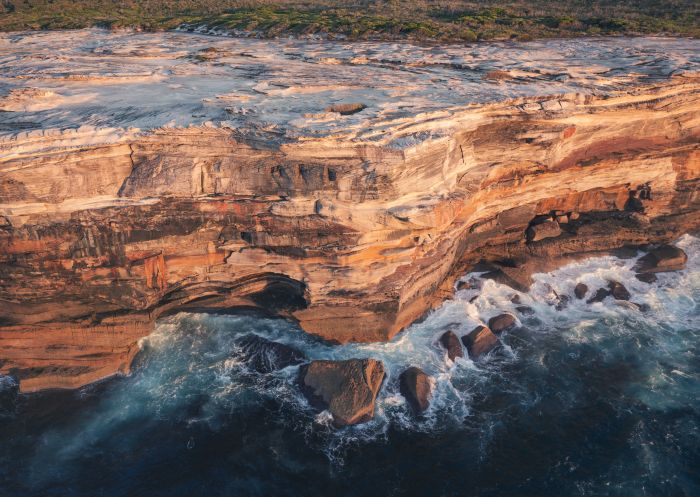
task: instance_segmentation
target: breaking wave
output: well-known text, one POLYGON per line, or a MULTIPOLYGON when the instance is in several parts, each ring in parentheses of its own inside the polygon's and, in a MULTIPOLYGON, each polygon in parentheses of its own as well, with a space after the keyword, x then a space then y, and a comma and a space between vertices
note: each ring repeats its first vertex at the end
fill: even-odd
POLYGON ((479 288, 458 291, 453 298, 388 343, 328 345, 308 335, 288 321, 249 315, 180 314, 160 321, 154 333, 144 340, 132 375, 74 392, 20 399, 15 415, 1 424, 0 435, 9 442, 0 451, 2 467, 17 461, 26 469, 23 476, 0 470, 0 480, 21 495, 128 495, 325 495, 332 491, 342 495, 455 495, 465 488, 475 495, 697 495, 700 485, 697 469, 700 457, 700 239, 685 235, 676 243, 690 255, 686 271, 660 274, 653 285, 634 278, 635 258, 597 257, 573 263, 550 273, 535 275, 530 292, 521 293, 472 273, 461 278, 479 288), (331 426, 329 414, 313 411, 297 387, 297 365, 271 373, 254 372, 243 359, 236 338, 248 332, 301 349, 309 359, 377 358, 383 361, 387 374, 372 422, 338 430, 331 426), (436 343, 447 328, 461 335, 503 311, 518 316, 518 328, 501 336, 505 346, 479 360, 458 359, 453 363, 436 343), (437 380, 431 404, 423 418, 413 416, 398 388, 398 374, 411 365, 420 367, 437 380), (616 279, 628 288, 637 307, 610 299, 591 305, 572 296, 576 283, 583 282, 593 291, 616 279), (570 297, 565 306, 559 305, 562 295, 570 297))

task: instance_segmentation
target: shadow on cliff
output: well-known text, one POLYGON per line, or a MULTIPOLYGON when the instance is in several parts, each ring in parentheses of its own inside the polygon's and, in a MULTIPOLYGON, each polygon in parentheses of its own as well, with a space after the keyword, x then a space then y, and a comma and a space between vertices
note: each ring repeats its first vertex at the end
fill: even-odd
POLYGON ((213 281, 201 282, 182 286, 164 295, 156 307, 155 313, 158 318, 182 312, 200 312, 222 314, 235 314, 243 312, 253 312, 259 315, 283 317, 291 317, 292 312, 307 308, 309 304, 308 290, 304 283, 282 274, 274 273, 265 273, 236 283, 213 281))

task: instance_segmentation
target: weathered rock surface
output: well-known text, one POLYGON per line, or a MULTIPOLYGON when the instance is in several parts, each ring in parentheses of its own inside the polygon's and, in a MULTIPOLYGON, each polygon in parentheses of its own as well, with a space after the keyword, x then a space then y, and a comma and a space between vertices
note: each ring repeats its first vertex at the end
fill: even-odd
POLYGON ((536 242, 545 239, 559 236, 562 232, 558 222, 555 220, 546 220, 546 221, 530 226, 527 230, 527 237, 528 241, 536 242))
POLYGON ((583 299, 587 293, 588 291, 588 287, 586 284, 582 283, 577 283, 577 284, 574 289, 574 293, 577 299, 583 299))
MULTIPOLYGON (((669 67, 643 66, 655 76, 639 77, 639 66, 631 65, 627 74, 609 80, 580 66, 573 72, 549 50, 545 59, 569 76, 565 84, 554 78, 543 83, 540 68, 514 82, 491 83, 450 66, 388 71, 381 61, 358 64, 352 48, 323 45, 342 61, 331 70, 316 59, 295 56, 303 47, 273 49, 257 44, 265 58, 247 57, 239 44, 264 42, 183 38, 178 35, 146 57, 149 35, 78 32, 12 36, 17 55, 2 68, 12 92, 1 99, 6 112, 0 113, 0 373, 16 375, 24 392, 51 387, 75 387, 129 369, 140 339, 150 333, 157 318, 179 311, 258 307, 296 320, 305 331, 334 342, 388 340, 452 292, 455 279, 480 260, 498 263, 493 276, 523 291, 529 286, 528 260, 553 266, 571 254, 597 253, 626 245, 665 244, 700 225, 700 78, 689 70, 671 77, 669 67), (328 90, 342 93, 342 103, 363 102, 365 110, 329 121, 328 90), (561 221, 561 234, 528 242, 526 230, 553 215, 561 221), (196 63, 182 56, 219 42, 216 61, 196 63), (195 96, 197 100, 149 98, 166 93, 195 96), (434 82, 437 70, 449 73, 449 85, 434 82), (188 87, 188 78, 221 78, 188 87), (624 209, 633 190, 636 209, 624 209), (51 42, 63 48, 59 56, 53 55, 51 42)), ((603 41, 586 47, 596 51, 616 42, 603 41)), ((517 63, 526 66, 542 54, 530 54, 517 63)), ((626 62, 617 59, 610 65, 623 74, 626 62)), ((446 57, 462 57, 465 50, 448 49, 446 57)), ((409 57, 418 57, 428 49, 417 48, 409 57)))
POLYGON ((493 333, 498 334, 511 329, 515 327, 517 323, 516 318, 512 315, 507 313, 503 313, 489 319, 488 323, 488 327, 493 333))
POLYGON ((681 270, 685 268, 687 261, 687 256, 683 250, 677 247, 670 245, 663 245, 649 251, 649 253, 640 258, 635 266, 635 270, 641 273, 651 273, 673 271, 681 270))
POLYGON ((434 382, 423 370, 417 367, 413 366, 402 372, 399 378, 401 394, 405 397, 407 401, 414 413, 419 414, 427 410, 430 404, 434 382))
POLYGON ((301 364, 306 359, 303 353, 295 348, 278 342, 271 341, 250 332, 236 341, 240 348, 241 356, 248 366, 254 370, 263 373, 267 373, 284 368, 289 366, 301 364))
POLYGON ((455 333, 448 329, 440 338, 440 344, 446 349, 448 358, 452 361, 459 357, 463 357, 464 356, 462 347, 459 339, 455 333))
POLYGON ((328 409, 332 415, 334 424, 339 427, 356 424, 368 421, 374 417, 375 401, 385 375, 383 362, 372 359, 351 359, 342 361, 317 360, 301 366, 299 379, 302 389, 312 405, 320 409, 328 409))
POLYGON ((500 343, 495 334, 486 326, 482 325, 478 326, 468 334, 462 337, 462 341, 467 349, 470 359, 476 359, 496 348, 500 343))

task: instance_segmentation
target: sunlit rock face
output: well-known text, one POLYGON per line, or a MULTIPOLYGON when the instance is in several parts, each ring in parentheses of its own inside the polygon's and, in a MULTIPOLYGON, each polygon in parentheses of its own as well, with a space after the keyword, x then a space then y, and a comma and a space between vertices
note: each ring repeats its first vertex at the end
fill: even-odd
POLYGON ((500 278, 527 285, 528 259, 543 268, 563 256, 671 240, 700 226, 700 76, 700 41, 642 38, 432 47, 371 43, 348 44, 226 39, 180 33, 144 34, 86 31, 5 34, 0 37, 0 319, 0 372, 18 376, 22 390, 77 386, 129 368, 139 339, 149 333, 157 317, 185 309, 260 308, 296 319, 306 331, 335 342, 388 340, 451 292, 454 278, 479 260, 500 262, 500 278))

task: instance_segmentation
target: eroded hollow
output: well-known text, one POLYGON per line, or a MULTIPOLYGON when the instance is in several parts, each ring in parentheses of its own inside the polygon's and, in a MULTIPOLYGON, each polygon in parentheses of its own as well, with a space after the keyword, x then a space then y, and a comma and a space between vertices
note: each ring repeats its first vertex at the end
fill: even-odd
POLYGON ((265 314, 289 316, 294 311, 307 308, 309 303, 306 284, 287 275, 275 273, 266 273, 249 277, 236 283, 213 281, 196 283, 181 287, 170 292, 161 299, 154 313, 155 318, 183 312, 234 313, 246 309, 254 309, 265 314))

